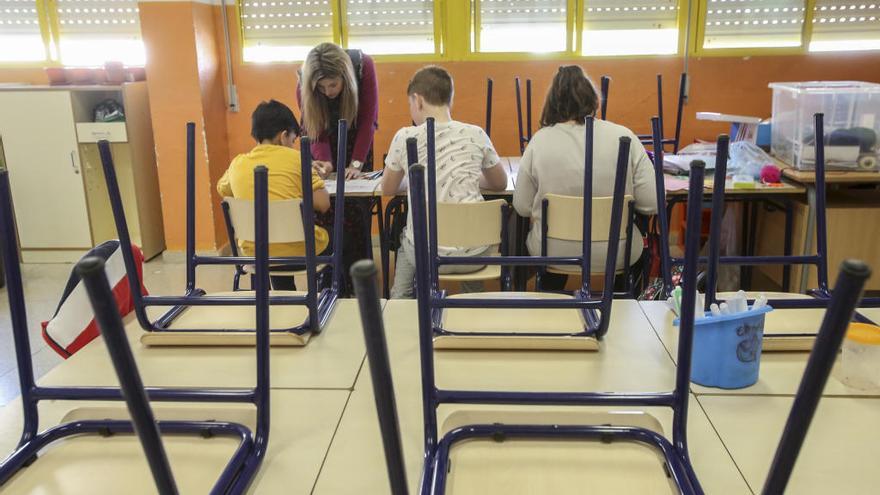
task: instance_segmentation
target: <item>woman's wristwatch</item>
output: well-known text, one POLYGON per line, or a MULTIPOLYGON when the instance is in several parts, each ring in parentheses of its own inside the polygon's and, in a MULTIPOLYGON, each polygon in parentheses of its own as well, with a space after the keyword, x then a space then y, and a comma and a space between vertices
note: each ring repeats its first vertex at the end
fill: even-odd
POLYGON ((360 161, 356 160, 352 160, 350 163, 350 166, 355 169, 357 170, 361 170, 363 163, 360 161))

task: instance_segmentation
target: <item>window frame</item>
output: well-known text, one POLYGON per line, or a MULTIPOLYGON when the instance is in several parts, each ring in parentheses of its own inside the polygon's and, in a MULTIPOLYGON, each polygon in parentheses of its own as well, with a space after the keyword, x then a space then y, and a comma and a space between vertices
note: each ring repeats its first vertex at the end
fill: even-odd
POLYGON ((50 26, 53 22, 52 17, 56 17, 54 22, 57 22, 57 14, 48 4, 54 5, 54 0, 34 0, 35 6, 37 13, 41 36, 44 48, 44 58, 40 60, 24 61, 0 61, 0 67, 7 68, 29 68, 58 67, 62 66, 57 48, 56 36, 57 30, 54 31, 50 26), (55 57, 52 56, 53 53, 50 47, 55 44, 55 57))
MULTIPOLYGON (((445 46, 444 41, 449 38, 443 35, 446 31, 446 20, 447 16, 445 11, 447 0, 433 0, 433 12, 434 44, 435 48, 434 53, 412 54, 379 54, 375 55, 369 54, 375 61, 387 62, 450 61, 449 53, 444 53, 445 46)), ((347 0, 330 0, 332 16, 333 37, 332 42, 344 48, 348 48, 348 24, 342 21, 347 17, 347 0)), ((238 52, 239 62, 244 65, 289 64, 301 64, 304 60, 262 62, 245 60, 244 56, 245 42, 244 25, 241 17, 243 0, 235 0, 235 16, 236 28, 239 35, 239 48, 238 52)))
POLYGON ((803 0, 805 10, 804 15, 804 21, 801 31, 800 46, 794 47, 755 47, 733 48, 704 48, 704 41, 706 33, 705 25, 709 0, 695 0, 698 4, 697 16, 693 26, 694 34, 692 38, 694 43, 688 52, 697 57, 737 57, 748 56, 793 55, 807 54, 811 38, 815 0, 803 0))
POLYGON ((66 67, 61 61, 61 37, 60 22, 58 14, 57 0, 34 0, 37 12, 41 35, 44 47, 44 56, 43 60, 25 61, 0 61, 0 67, 13 69, 22 68, 61 68, 66 67))

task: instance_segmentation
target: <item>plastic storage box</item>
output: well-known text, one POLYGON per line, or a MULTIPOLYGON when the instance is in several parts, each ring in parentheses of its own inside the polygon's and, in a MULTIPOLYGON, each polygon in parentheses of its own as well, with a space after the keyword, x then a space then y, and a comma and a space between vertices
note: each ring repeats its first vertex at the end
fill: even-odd
POLYGON ((771 150, 774 156, 798 169, 814 169, 815 163, 814 114, 824 113, 825 156, 827 169, 858 170, 877 170, 880 159, 880 84, 854 81, 814 81, 810 82, 781 82, 768 84, 773 91, 771 150))

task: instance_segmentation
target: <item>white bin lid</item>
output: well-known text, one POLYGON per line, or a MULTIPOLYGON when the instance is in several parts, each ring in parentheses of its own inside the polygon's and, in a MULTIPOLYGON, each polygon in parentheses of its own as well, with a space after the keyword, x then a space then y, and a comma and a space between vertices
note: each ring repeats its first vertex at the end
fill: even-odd
POLYGON ((850 92, 863 93, 880 93, 880 84, 861 81, 804 81, 800 82, 771 82, 768 86, 775 90, 783 90, 799 92, 820 93, 850 92))

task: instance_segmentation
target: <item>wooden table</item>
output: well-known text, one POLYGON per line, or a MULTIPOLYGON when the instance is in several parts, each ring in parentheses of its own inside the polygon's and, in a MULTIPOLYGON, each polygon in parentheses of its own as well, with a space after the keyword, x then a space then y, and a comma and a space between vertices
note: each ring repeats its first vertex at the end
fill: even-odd
MULTIPOLYGON (((310 493, 349 395, 349 391, 329 390, 276 390, 271 395, 271 428, 266 456, 250 490, 254 494, 310 493)), ((20 471, 3 488, 4 493, 92 495, 96 493, 155 494, 155 486, 139 441, 132 435, 119 435, 113 437, 81 436, 55 443, 32 465, 20 471)), ((196 436, 167 436, 163 439, 180 494, 207 493, 237 446, 237 440, 219 437, 207 439, 196 436)), ((191 405, 152 403, 158 419, 234 420, 254 429, 254 407, 240 404, 228 405, 209 404, 191 405)), ((44 427, 72 419, 129 419, 124 403, 66 402, 54 401, 40 407, 41 423, 44 427)), ((3 453, 11 452, 20 432, 21 412, 19 399, 0 410, 0 443, 3 453)), ((67 370, 77 369, 77 365, 66 362, 58 367, 67 370)), ((111 369, 104 369, 107 374, 114 375, 111 369)))
MULTIPOLYGON (((824 397, 817 410, 794 470, 786 494, 861 494, 876 493, 880 482, 880 472, 877 468, 877 454, 880 443, 880 429, 876 428, 880 413, 880 399, 824 397)), ((760 493, 779 439, 793 401, 791 397, 704 395, 697 398, 754 493, 760 493)))
MULTIPOLYGON (((665 391, 673 387, 674 365, 634 300, 614 301, 610 329, 600 352, 435 351, 438 386, 480 390, 603 391, 665 391)), ((459 493, 583 493, 585 485, 598 492, 649 493, 665 492, 670 489, 658 458, 651 449, 621 442, 610 445, 581 442, 509 442, 471 441, 452 450, 450 490, 459 493)), ((359 378, 315 488, 318 494, 389 493, 369 374, 364 369, 359 378)), ((421 471, 422 424, 416 302, 391 300, 385 308, 385 323, 404 443, 409 485, 415 488, 421 471)), ((701 409, 693 400, 688 431, 696 470, 707 493, 750 493, 701 409)), ((514 414, 540 414, 540 420, 554 422, 572 421, 595 422, 596 418, 587 412, 625 409, 619 408, 464 406, 442 406, 438 419, 444 431, 460 423, 462 412, 498 420, 514 414)), ((670 435, 671 429, 671 409, 653 409, 648 412, 657 419, 630 411, 629 422, 653 424, 670 435)))
POLYGON ((860 309, 856 311, 861 314, 877 324, 880 324, 880 308, 867 308, 865 309, 860 309))
MULTIPOLYGON (((758 382, 752 386, 740 389, 723 389, 692 384, 691 390, 699 396, 705 394, 730 395, 796 395, 809 356, 808 352, 766 352, 761 355, 760 372, 758 382)), ((788 309, 786 310, 775 310, 767 315, 765 328, 781 334, 789 330, 817 332, 825 311, 824 309, 788 309)), ((673 314, 664 301, 644 301, 639 304, 671 356, 675 357, 678 341, 678 328, 672 324, 673 314)), ((836 367, 824 388, 824 396, 861 396, 865 397, 880 396, 880 393, 860 390, 845 385, 838 378, 838 371, 836 367)))
MULTIPOLYGON (((249 492, 254 494, 319 493, 389 493, 369 373, 360 366, 363 353, 355 301, 342 301, 327 332, 296 352, 273 348, 272 416, 268 455, 249 492), (359 348, 355 381, 325 378, 335 366, 347 369, 350 364, 328 344, 332 329, 359 348), (342 382, 355 390, 335 389, 342 382), (327 336, 327 348, 315 345, 327 336)), ((663 391, 672 388, 674 368, 668 335, 652 326, 657 304, 622 300, 614 302, 610 330, 600 352, 524 352, 436 351, 438 386, 483 389, 547 391, 663 391)), ((658 493, 670 489, 658 457, 650 449, 621 442, 610 445, 579 442, 510 441, 503 443, 476 441, 460 444, 452 453, 450 485, 457 493, 582 493, 586 486, 601 492, 658 493)), ((706 493, 749 494, 759 490, 791 403, 790 385, 802 369, 806 354, 798 354, 798 360, 762 368, 762 385, 747 391, 781 395, 730 395, 693 387, 688 428, 691 457, 706 493)), ((870 425, 880 416, 880 398, 828 397, 841 391, 832 376, 792 480, 791 493, 872 493, 879 482, 873 454, 880 442, 880 433, 870 425)), ((54 445, 35 464, 19 473, 4 491, 36 494, 153 493, 151 477, 136 437, 122 435, 112 438, 77 437, 54 445)), ((419 362, 415 300, 387 302, 384 312, 410 485, 415 487, 421 471, 422 429, 419 362)), ((135 349, 142 375, 165 385, 251 386, 252 369, 242 364, 253 349, 189 348, 178 354, 163 348, 135 349)), ((205 493, 236 445, 222 438, 167 437, 165 443, 182 493, 205 493)), ((440 409, 439 419, 444 432, 463 421, 495 417, 506 421, 519 414, 552 422, 608 422, 604 413, 625 408, 556 408, 447 405, 440 409)), ((47 375, 45 383, 116 384, 109 361, 96 357, 105 351, 100 338, 47 375)), ((254 426, 253 406, 241 405, 153 403, 159 418, 222 419, 254 426)), ((41 427, 57 424, 64 418, 126 418, 123 403, 52 402, 41 405, 41 427)), ((19 399, 0 409, 0 446, 8 453, 19 439, 21 415, 19 399)), ((671 432, 671 411, 660 408, 640 412, 628 407, 624 421, 671 432)))
MULTIPOLYGON (((356 299, 339 299, 328 324, 320 335, 312 337, 306 347, 275 347, 271 348, 270 383, 273 388, 336 389, 349 390, 353 385, 365 356, 365 352, 356 299)), ((135 321, 129 321, 126 328, 132 350, 145 386, 218 387, 253 387, 256 379, 256 357, 254 347, 223 347, 203 348, 169 347, 144 347, 138 340, 143 332, 135 321)), ((70 386, 77 385, 116 386, 118 382, 112 369, 108 353, 102 339, 97 339, 39 380, 41 386, 70 386)))

